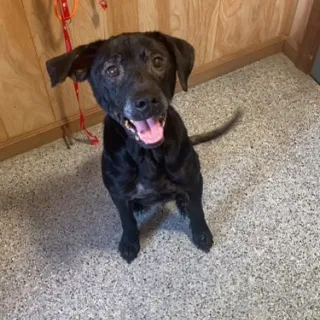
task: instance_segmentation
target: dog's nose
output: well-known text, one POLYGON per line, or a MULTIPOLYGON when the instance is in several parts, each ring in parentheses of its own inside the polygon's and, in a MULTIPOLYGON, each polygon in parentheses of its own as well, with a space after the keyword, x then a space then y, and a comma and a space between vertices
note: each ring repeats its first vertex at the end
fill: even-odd
POLYGON ((153 107, 158 105, 159 104, 159 100, 155 97, 151 96, 146 97, 140 98, 135 101, 135 106, 138 110, 142 111, 147 108, 149 107, 153 107))

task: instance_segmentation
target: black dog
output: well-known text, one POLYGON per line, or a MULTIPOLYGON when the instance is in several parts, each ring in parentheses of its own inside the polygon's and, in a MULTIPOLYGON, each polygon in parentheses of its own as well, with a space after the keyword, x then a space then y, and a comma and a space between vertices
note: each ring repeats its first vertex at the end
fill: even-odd
POLYGON ((47 68, 53 86, 64 81, 68 76, 75 80, 81 81, 88 80, 99 104, 107 113, 104 130, 104 149, 102 159, 102 168, 103 180, 120 214, 123 230, 119 248, 122 257, 129 263, 136 258, 140 249, 138 229, 133 210, 144 208, 159 202, 175 200, 180 211, 189 217, 194 244, 207 253, 213 244, 212 235, 205 220, 202 205, 202 196, 203 184, 198 156, 193 147, 194 144, 208 141, 230 128, 237 118, 237 114, 223 127, 210 132, 189 138, 185 127, 179 115, 170 104, 174 93, 177 73, 183 90, 187 91, 187 80, 193 68, 194 58, 194 48, 186 41, 156 32, 127 33, 102 41, 98 41, 78 47, 71 52, 54 58, 47 62, 47 68))

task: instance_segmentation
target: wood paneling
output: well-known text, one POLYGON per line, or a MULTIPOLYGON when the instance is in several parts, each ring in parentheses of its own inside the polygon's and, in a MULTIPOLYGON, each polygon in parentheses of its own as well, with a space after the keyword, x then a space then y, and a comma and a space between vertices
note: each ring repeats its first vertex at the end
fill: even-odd
POLYGON ((216 59, 221 57, 238 51, 242 49, 268 40, 276 37, 280 35, 285 21, 286 11, 291 0, 221 0, 219 15, 219 20, 217 29, 216 48, 214 57, 216 59))
POLYGON ((220 8, 219 12, 218 31, 216 42, 215 58, 219 58, 222 56, 235 52, 255 43, 259 42, 259 16, 258 18, 259 6, 261 9, 261 0, 249 0, 245 1, 241 0, 221 0, 220 8))
MULTIPOLYGON (((47 87, 56 120, 60 120, 78 113, 78 108, 71 80, 67 80, 64 84, 52 89, 50 83, 45 66, 45 62, 49 59, 66 51, 60 22, 53 13, 53 0, 49 1, 43 0, 23 0, 23 2, 31 32, 39 59, 42 71, 45 76, 45 83, 47 87)), ((79 1, 79 7, 69 26, 73 47, 102 38, 106 38, 106 24, 105 13, 98 5, 97 1, 79 1)), ((96 104, 88 84, 83 82, 80 87, 81 104, 84 109, 89 109, 97 105, 96 104)), ((73 1, 69 1, 71 7, 73 1)))
POLYGON ((302 43, 308 20, 314 0, 299 0, 293 22, 292 27, 290 33, 290 37, 299 45, 302 43))
POLYGON ((263 42, 272 39, 281 35, 282 34, 286 24, 287 14, 291 5, 292 0, 262 0, 261 21, 261 27, 260 25, 261 31, 260 42, 263 42))
POLYGON ((0 61, 0 94, 1 98, 0 109, 0 117, 7 133, 9 137, 13 137, 22 133, 31 131, 54 121, 54 119, 45 87, 43 83, 43 77, 39 66, 37 56, 29 32, 29 30, 24 11, 20 1, 12 1, 0 0, 0 18, 1 38, 0 48, 1 52, 0 61))
POLYGON ((159 23, 159 30, 162 32, 169 34, 171 33, 170 26, 170 0, 164 0, 160 1, 158 0, 157 3, 158 18, 159 20, 158 25, 159 23))
POLYGON ((139 4, 138 0, 123 1, 113 0, 109 2, 113 17, 113 34, 118 34, 124 32, 134 32, 139 31, 139 4))
POLYGON ((217 27, 220 0, 203 1, 201 0, 191 0, 187 1, 183 0, 170 0, 170 33, 175 36, 185 39, 191 43, 196 48, 196 56, 195 67, 213 60, 217 27))
POLYGON ((158 6, 157 4, 158 0, 138 0, 139 23, 139 31, 150 31, 159 30, 159 23, 158 6))
POLYGON ((275 39, 269 40, 262 44, 263 43, 258 44, 221 58, 217 60, 207 63, 196 68, 191 76, 189 82, 188 80, 189 86, 194 86, 210 80, 214 78, 230 72, 254 62, 274 54, 281 52, 283 47, 284 41, 284 37, 278 37, 275 39))
POLYGON ((2 122, 1 117, 0 120, 0 142, 3 141, 7 140, 8 136, 6 132, 5 128, 2 122))
POLYGON ((290 34, 293 23, 297 10, 297 5, 298 7, 299 0, 291 0, 291 2, 289 2, 286 11, 287 11, 286 18, 283 28, 283 33, 286 37, 287 36, 290 34))
POLYGON ((320 49, 320 0, 317 0, 313 2, 311 11, 303 38, 302 42, 299 48, 299 57, 298 55, 296 66, 306 73, 310 74, 314 63, 320 49))

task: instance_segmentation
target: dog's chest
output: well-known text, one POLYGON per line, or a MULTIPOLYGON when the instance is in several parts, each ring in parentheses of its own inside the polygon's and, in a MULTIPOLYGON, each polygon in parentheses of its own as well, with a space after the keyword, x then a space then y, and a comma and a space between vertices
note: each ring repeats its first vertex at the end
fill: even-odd
POLYGON ((141 183, 139 181, 136 187, 136 191, 137 195, 142 195, 148 192, 144 185, 141 183))
POLYGON ((179 193, 179 187, 175 184, 165 175, 159 177, 155 180, 149 180, 144 177, 136 178, 134 190, 132 190, 131 197, 133 199, 140 200, 144 200, 152 202, 167 200, 175 197, 176 194, 179 193))
POLYGON ((165 144, 160 148, 148 150, 129 145, 132 149, 128 149, 125 157, 120 158, 121 162, 117 164, 119 177, 113 180, 114 184, 112 192, 116 194, 122 194, 125 198, 145 204, 150 205, 159 202, 174 200, 178 195, 186 192, 186 186, 188 182, 186 175, 188 168, 186 164, 192 160, 191 156, 187 162, 180 153, 175 152, 175 149, 171 151, 165 144))
POLYGON ((142 183, 143 182, 138 182, 132 194, 132 198, 137 199, 141 199, 152 196, 155 193, 157 193, 155 186, 152 187, 142 183))
POLYGON ((132 200, 136 200, 143 203, 148 204, 152 204, 158 202, 167 201, 171 200, 175 198, 177 194, 181 193, 181 188, 171 180, 169 175, 164 168, 158 167, 153 167, 149 172, 146 168, 142 167, 139 171, 135 178, 131 192, 130 196, 132 200))

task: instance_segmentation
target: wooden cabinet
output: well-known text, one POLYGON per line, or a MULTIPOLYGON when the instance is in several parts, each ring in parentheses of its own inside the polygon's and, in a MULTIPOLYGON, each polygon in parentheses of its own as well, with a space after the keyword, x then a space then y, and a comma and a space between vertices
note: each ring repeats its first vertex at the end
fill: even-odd
MULTIPOLYGON (((43 74, 43 81, 47 89, 48 95, 51 102, 52 110, 56 120, 61 120, 71 116, 77 114, 78 108, 71 80, 67 81, 62 85, 54 89, 50 88, 50 81, 46 69, 45 64, 48 59, 65 52, 65 44, 62 32, 61 23, 53 13, 53 1, 39 0, 22 0, 25 10, 25 14, 38 58, 40 67, 43 74)), ((105 28, 104 26, 106 22, 105 14, 102 9, 98 6, 98 1, 86 1, 80 0, 78 9, 74 18, 69 25, 71 39, 73 46, 75 46, 106 37, 105 28)), ((83 83, 81 86, 81 101, 84 109, 89 109, 95 107, 95 102, 92 96, 88 83, 83 83)), ((73 0, 69 2, 72 6, 73 0)))
POLYGON ((303 40, 304 35, 307 25, 308 21, 314 1, 315 0, 300 0, 297 4, 297 6, 292 26, 290 33, 292 40, 296 45, 301 45, 303 40))
POLYGON ((39 61, 30 32, 24 9, 20 1, 11 1, 1 0, 0 2, 1 50, 0 63, 0 94, 1 98, 0 105, 0 122, 6 133, 8 139, 45 126, 55 121, 55 119, 48 94, 44 83, 39 61))
MULTIPOLYGON (((123 32, 136 31, 159 30, 187 40, 196 48, 196 62, 190 84, 195 84, 263 57, 281 50, 285 38, 284 31, 287 27, 289 13, 292 7, 296 5, 297 0, 108 0, 109 7, 107 11, 103 11, 96 0, 79 0, 79 7, 69 26, 73 45, 75 46, 123 32)), ((68 122, 72 129, 77 129, 78 110, 71 80, 52 90, 44 63, 50 58, 66 51, 60 22, 53 13, 53 1, 41 0, 0 0, 1 51, 0 62, 0 160, 62 136, 61 126, 68 122)), ((101 119, 101 112, 94 100, 88 84, 81 83, 81 101, 90 125, 101 119)), ((73 6, 73 0, 69 0, 69 5, 73 6)))
POLYGON ((214 59, 216 59, 229 54, 237 52, 242 49, 252 46, 256 44, 263 43, 275 38, 281 36, 285 24, 286 14, 291 1, 281 0, 222 0, 220 6, 217 30, 218 30, 215 45, 214 59))

